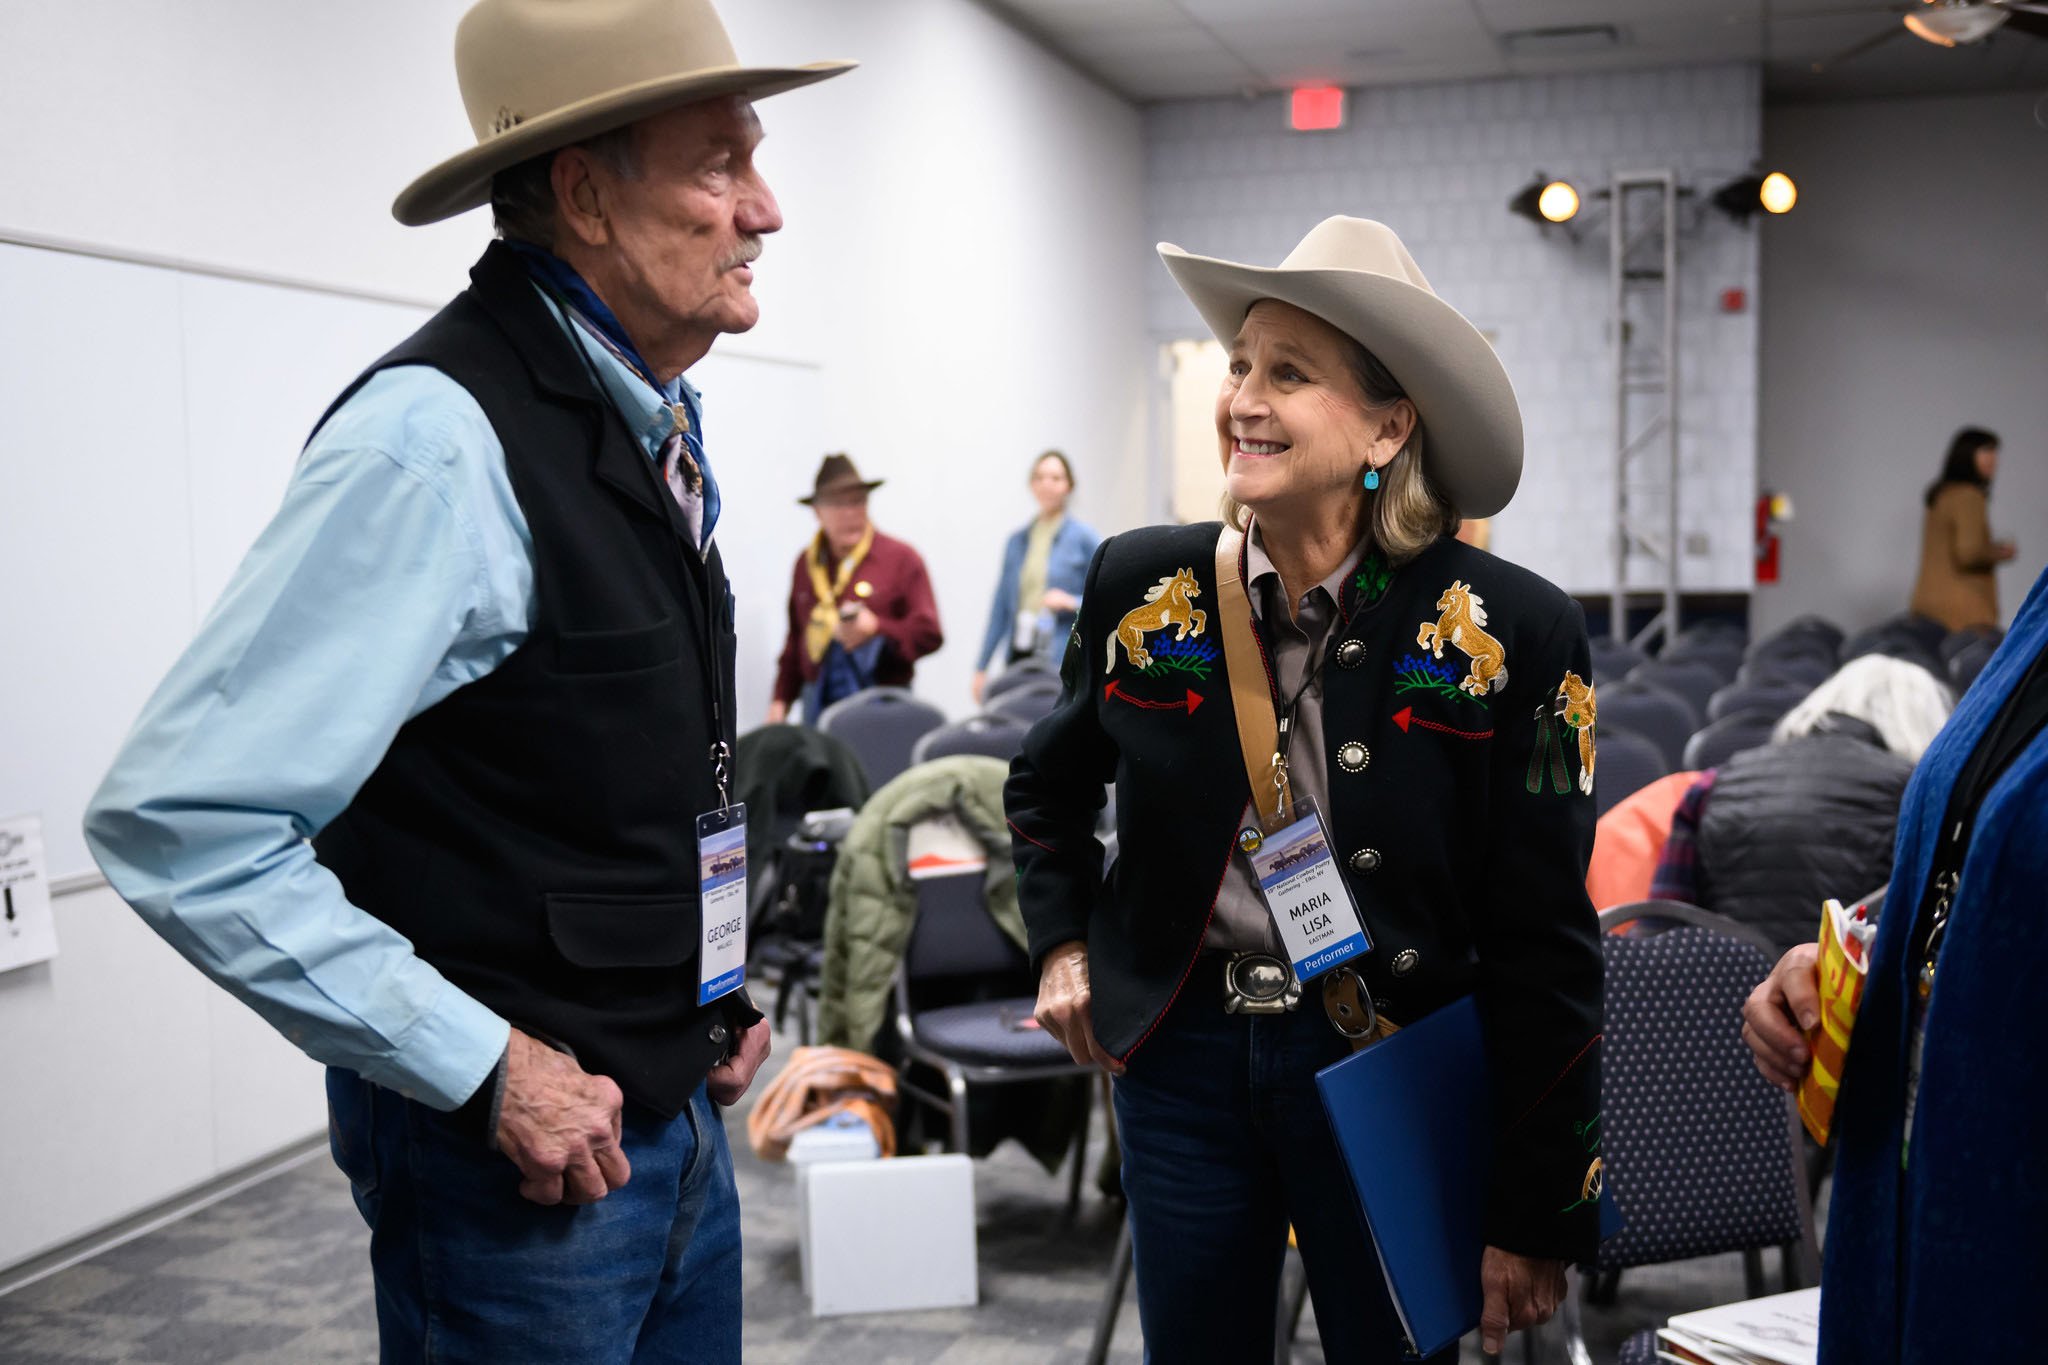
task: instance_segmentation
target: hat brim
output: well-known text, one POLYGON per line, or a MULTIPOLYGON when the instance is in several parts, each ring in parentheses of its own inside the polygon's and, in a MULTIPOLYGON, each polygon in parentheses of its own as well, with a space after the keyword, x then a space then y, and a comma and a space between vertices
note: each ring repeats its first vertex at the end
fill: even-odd
POLYGON ((825 80, 854 68, 854 61, 825 61, 797 67, 719 67, 676 74, 594 96, 530 120, 438 164, 408 185, 393 202, 392 214, 402 225, 417 226, 439 221, 489 202, 491 177, 523 161, 681 105, 731 95, 762 98, 825 80))
POLYGON ((828 495, 857 490, 867 494, 882 486, 887 481, 878 479, 873 481, 861 481, 857 483, 846 483, 815 490, 812 494, 796 499, 801 505, 810 506, 814 505, 818 498, 828 495))
POLYGON ((1288 303, 1326 321, 1360 343, 1386 366, 1416 407, 1427 435, 1424 454, 1430 476, 1464 517, 1491 516, 1507 505, 1518 486, 1523 464, 1523 426, 1513 385, 1491 344, 1460 312, 1427 290, 1384 275, 1359 270, 1258 267, 1193 255, 1168 242, 1156 248, 1173 278, 1226 349, 1233 344, 1251 306, 1264 298, 1288 303))

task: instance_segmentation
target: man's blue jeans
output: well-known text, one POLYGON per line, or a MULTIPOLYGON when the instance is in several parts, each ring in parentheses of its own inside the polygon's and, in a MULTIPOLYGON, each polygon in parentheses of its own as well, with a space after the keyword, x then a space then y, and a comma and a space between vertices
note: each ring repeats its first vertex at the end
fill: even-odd
POLYGON ((592 1205, 543 1207, 521 1197, 517 1166, 445 1114, 365 1082, 352 1071, 328 1070, 331 1149, 369 1226, 383 1362, 521 1363, 574 1362, 578 1365, 736 1365, 740 1359, 741 1242, 733 1167, 723 1125, 701 1085, 682 1114, 669 1121, 628 1100, 623 1117, 623 1149, 632 1167, 628 1184, 592 1205))
MULTIPOLYGON (((1350 1051, 1320 1008, 1320 991, 1311 983, 1294 1013, 1262 1016, 1229 1015, 1222 1004, 1220 967, 1206 954, 1159 1026, 1137 1050, 1114 1088, 1146 1360, 1161 1365, 1235 1365, 1272 1359, 1278 1284, 1291 1223, 1306 1267, 1325 1359, 1333 1365, 1379 1365, 1410 1360, 1314 1084, 1314 1073, 1350 1051)), ((1457 1359, 1455 1346, 1430 1361, 1445 1365, 1457 1359)))

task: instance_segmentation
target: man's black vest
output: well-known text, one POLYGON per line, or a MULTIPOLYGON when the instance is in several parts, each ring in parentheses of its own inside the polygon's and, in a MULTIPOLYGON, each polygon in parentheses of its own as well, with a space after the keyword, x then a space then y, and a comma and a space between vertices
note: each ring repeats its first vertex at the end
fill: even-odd
POLYGON ((679 512, 648 458, 602 395, 593 372, 506 246, 494 243, 472 271, 472 286, 354 383, 336 407, 379 370, 413 364, 441 370, 476 398, 503 445, 511 484, 531 531, 535 601, 527 639, 500 667, 406 723, 351 805, 314 839, 319 860, 338 875, 351 901, 410 938, 421 959, 519 1028, 570 1048, 587 1071, 612 1077, 628 1097, 673 1117, 724 1050, 732 1028, 757 1016, 738 994, 701 1010, 697 1004, 700 929, 694 817, 718 806, 709 752, 716 738, 731 743, 734 691, 731 599, 718 553, 695 555, 679 512))

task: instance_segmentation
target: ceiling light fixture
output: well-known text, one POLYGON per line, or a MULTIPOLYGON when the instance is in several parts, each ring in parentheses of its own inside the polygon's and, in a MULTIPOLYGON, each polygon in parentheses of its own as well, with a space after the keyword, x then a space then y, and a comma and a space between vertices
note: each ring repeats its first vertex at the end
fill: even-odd
POLYGON ((1980 41, 2006 22, 2010 13, 2004 8, 1994 4, 1927 3, 1904 15, 1903 24, 1917 37, 1939 46, 1951 48, 1980 41))
POLYGON ((1581 202, 1579 194, 1569 182, 1551 179, 1539 171, 1531 182, 1510 199, 1508 205, 1511 211, 1536 223, 1539 227, 1569 222, 1578 212, 1581 202))
POLYGON ((1751 173, 1728 183, 1714 193, 1711 203, 1739 222, 1746 223, 1759 211, 1780 215, 1790 211, 1797 202, 1797 187, 1788 175, 1775 171, 1765 175, 1751 173))

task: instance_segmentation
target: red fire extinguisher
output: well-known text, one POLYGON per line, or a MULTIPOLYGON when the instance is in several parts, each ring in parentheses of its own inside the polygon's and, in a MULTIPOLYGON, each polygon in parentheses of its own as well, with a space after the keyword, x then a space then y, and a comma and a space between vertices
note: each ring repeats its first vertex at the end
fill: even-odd
POLYGON ((1765 492, 1759 495, 1756 505, 1755 534, 1756 583, 1776 583, 1780 576, 1780 539, 1777 528, 1793 519, 1793 509, 1790 497, 1784 494, 1765 492))

